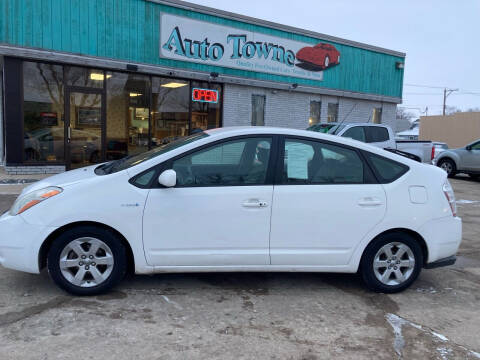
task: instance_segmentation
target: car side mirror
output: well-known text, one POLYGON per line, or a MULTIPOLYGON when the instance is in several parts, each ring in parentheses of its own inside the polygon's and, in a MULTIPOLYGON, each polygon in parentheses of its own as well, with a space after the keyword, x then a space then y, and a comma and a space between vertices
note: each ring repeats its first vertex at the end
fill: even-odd
POLYGON ((175 171, 171 169, 170 169, 163 171, 159 176, 158 180, 159 184, 163 186, 168 188, 173 187, 176 185, 177 176, 175 171))
POLYGON ((466 150, 471 151, 472 150, 472 146, 471 145, 467 145, 469 146, 466 146, 466 150))

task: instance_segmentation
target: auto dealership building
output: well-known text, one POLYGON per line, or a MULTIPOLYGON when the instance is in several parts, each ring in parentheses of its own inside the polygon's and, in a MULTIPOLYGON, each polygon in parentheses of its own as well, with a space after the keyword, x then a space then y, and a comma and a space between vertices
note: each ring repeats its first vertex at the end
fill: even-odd
POLYGON ((0 5, 0 63, 2 71, 0 146, 0 161, 10 173, 52 173, 118 158, 145 150, 198 130, 222 126, 257 125, 304 128, 319 122, 382 122, 394 127, 397 103, 401 103, 405 54, 373 46, 175 0, 88 0, 56 1, 3 0, 0 5))

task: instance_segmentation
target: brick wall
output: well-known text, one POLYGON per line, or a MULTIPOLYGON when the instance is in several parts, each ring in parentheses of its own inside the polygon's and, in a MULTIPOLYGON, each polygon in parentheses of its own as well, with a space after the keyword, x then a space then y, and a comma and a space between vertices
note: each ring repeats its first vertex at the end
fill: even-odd
POLYGON ((265 112, 265 126, 287 127, 299 129, 304 129, 308 127, 308 121, 310 114, 310 101, 321 101, 321 122, 327 122, 328 103, 338 103, 338 121, 353 122, 368 122, 374 108, 382 108, 382 123, 389 125, 395 130, 396 104, 354 99, 349 98, 326 96, 304 93, 296 91, 287 91, 226 84, 224 88, 224 103, 223 126, 246 126, 251 125, 251 98, 252 94, 265 95, 266 99, 265 112))
POLYGON ((34 174, 54 174, 61 173, 65 171, 65 166, 57 166, 49 165, 47 166, 5 166, 5 170, 7 174, 11 175, 34 174))

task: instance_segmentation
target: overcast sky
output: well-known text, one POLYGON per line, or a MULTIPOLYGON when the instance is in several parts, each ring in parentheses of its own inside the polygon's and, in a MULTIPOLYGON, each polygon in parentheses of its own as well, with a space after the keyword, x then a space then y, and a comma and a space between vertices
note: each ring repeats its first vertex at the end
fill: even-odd
POLYGON ((318 32, 407 53, 405 71, 403 105, 418 115, 420 107, 423 112, 428 105, 428 115, 441 113, 443 100, 443 87, 460 89, 447 98, 447 105, 464 109, 480 106, 480 0, 404 0, 400 1, 382 0, 337 0, 333 1, 313 0, 244 0, 240 1, 224 0, 190 0, 190 2, 318 32), (441 88, 418 87, 408 85, 421 85, 441 88), (465 94, 471 92, 477 94, 465 94))

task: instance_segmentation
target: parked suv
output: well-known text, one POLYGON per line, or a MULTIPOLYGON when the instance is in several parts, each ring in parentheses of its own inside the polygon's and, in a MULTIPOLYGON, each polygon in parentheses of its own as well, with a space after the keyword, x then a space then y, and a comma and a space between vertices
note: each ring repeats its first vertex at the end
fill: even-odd
POLYGON ((434 160, 434 164, 446 171, 449 177, 452 177, 459 173, 464 173, 475 179, 480 177, 480 138, 464 147, 446 150, 440 153, 434 160))

